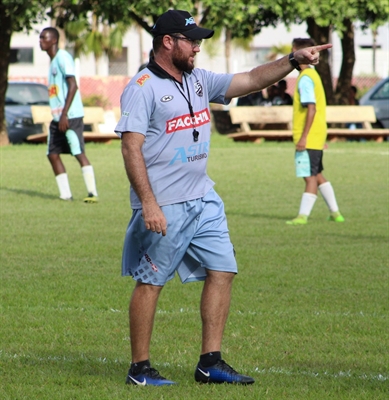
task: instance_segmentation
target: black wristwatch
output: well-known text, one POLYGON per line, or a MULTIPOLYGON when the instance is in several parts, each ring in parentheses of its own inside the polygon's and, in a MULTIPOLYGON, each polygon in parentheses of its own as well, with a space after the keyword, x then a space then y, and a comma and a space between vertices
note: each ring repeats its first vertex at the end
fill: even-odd
POLYGON ((293 52, 289 54, 289 61, 293 68, 294 68, 299 71, 301 71, 301 69, 298 62, 297 61, 294 57, 294 53, 293 52))

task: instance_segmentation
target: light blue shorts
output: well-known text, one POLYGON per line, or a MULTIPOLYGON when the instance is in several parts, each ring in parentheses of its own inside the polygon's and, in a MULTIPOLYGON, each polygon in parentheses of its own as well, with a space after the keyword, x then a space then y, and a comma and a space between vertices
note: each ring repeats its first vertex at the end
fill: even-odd
POLYGON ((203 198, 161 207, 168 222, 166 237, 146 229, 142 215, 142 210, 134 210, 126 232, 122 260, 122 276, 132 276, 136 281, 159 286, 164 286, 166 282, 172 279, 177 271, 182 283, 204 280, 206 276, 206 269, 218 271, 237 273, 237 266, 233 246, 230 240, 223 202, 216 192, 212 188, 203 198))

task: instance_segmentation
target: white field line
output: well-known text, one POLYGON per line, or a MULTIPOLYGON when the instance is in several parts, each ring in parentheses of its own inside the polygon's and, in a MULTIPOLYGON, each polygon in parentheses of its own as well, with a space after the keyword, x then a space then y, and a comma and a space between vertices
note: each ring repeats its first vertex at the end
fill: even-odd
POLYGON ((389 150, 383 150, 377 151, 373 150, 353 149, 348 150, 342 149, 326 149, 325 152, 337 154, 371 154, 376 155, 389 156, 389 150))
MULTIPOLYGON (((264 375, 298 376, 306 376, 312 378, 321 378, 342 379, 346 378, 377 381, 382 382, 389 381, 389 375, 378 373, 366 373, 354 372, 351 370, 334 372, 326 371, 321 372, 313 371, 306 371, 298 370, 294 371, 286 368, 273 366, 269 368, 263 368, 257 367, 248 372, 264 375)), ((106 364, 128 364, 128 360, 111 359, 111 360, 105 357, 91 358, 81 353, 80 357, 56 356, 47 356, 43 357, 20 354, 13 353, 13 354, 0 350, 0 359, 4 360, 19 359, 23 359, 44 362, 51 361, 70 363, 79 362, 80 359, 85 360, 87 362, 106 364)), ((154 363, 158 367, 164 366, 162 367, 170 366, 170 363, 154 363)), ((176 366, 182 369, 182 365, 178 365, 176 366)))
MULTIPOLYGON (((345 149, 333 149, 330 147, 324 150, 324 152, 330 154, 342 154, 359 155, 368 154, 380 156, 389 156, 389 150, 379 149, 376 150, 372 149, 359 149, 355 148, 345 149)), ((265 154, 268 153, 289 153, 293 155, 294 149, 292 144, 290 148, 283 148, 285 147, 277 148, 259 148, 257 149, 265 154)))
POLYGON ((340 378, 356 378, 366 380, 380 381, 383 382, 389 380, 389 376, 380 373, 376 374, 367 373, 354 373, 350 370, 346 371, 333 372, 323 371, 325 372, 302 371, 293 371, 288 369, 277 367, 264 368, 262 369, 257 367, 254 371, 260 374, 275 374, 291 376, 297 376, 302 375, 315 378, 328 377, 337 379, 340 378))
MULTIPOLYGON (((304 314, 305 316, 310 315, 314 317, 323 316, 359 318, 381 318, 385 319, 389 318, 389 314, 370 312, 364 312, 363 310, 351 312, 352 311, 337 312, 322 310, 315 310, 308 312, 292 312, 285 310, 280 311, 276 310, 270 312, 266 311, 248 310, 240 311, 242 310, 232 310, 229 314, 246 315, 259 315, 263 316, 270 315, 297 315, 304 314)), ((90 313, 104 313, 108 312, 113 313, 128 313, 128 309, 116 309, 112 308, 108 309, 96 309, 92 307, 85 308, 81 307, 64 307, 61 306, 57 307, 26 307, 29 311, 43 310, 48 311, 52 310, 61 311, 76 311, 90 313)), ((198 314, 199 310, 196 308, 180 308, 171 310, 157 309, 156 314, 198 314)), ((16 307, 20 311, 20 307, 16 307)), ((8 308, 9 310, 14 308, 8 308)), ((0 310, 2 310, 1 306, 0 310)))

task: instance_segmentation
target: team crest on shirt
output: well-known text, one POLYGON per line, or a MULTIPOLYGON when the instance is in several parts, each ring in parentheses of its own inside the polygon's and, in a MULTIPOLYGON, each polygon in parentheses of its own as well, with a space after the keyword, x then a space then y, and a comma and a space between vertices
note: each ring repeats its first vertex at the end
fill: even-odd
POLYGON ((48 87, 49 98, 57 97, 59 93, 59 89, 58 85, 53 84, 48 87))
POLYGON ((148 74, 143 74, 143 75, 139 77, 136 81, 136 82, 139 86, 143 86, 143 84, 144 84, 146 80, 150 79, 150 75, 148 74))
POLYGON ((196 94, 201 97, 203 96, 203 88, 200 82, 198 81, 196 81, 194 85, 195 91, 196 94))

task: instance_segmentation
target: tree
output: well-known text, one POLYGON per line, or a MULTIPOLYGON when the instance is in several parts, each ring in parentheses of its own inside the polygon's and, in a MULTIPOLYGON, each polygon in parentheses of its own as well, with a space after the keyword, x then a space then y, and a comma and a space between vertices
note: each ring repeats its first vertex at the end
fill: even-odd
POLYGON ((94 55, 96 63, 96 75, 99 75, 98 70, 98 61, 103 54, 107 54, 114 57, 121 55, 123 38, 130 25, 119 22, 112 25, 98 17, 93 12, 90 18, 81 18, 75 21, 68 22, 64 25, 64 29, 67 44, 73 46, 74 57, 78 58, 82 55, 87 55, 91 53, 94 55))
POLYGON ((66 43, 72 45, 74 50, 74 56, 78 57, 92 53, 96 61, 96 73, 98 76, 98 62, 103 54, 108 54, 113 56, 121 54, 123 37, 131 24, 131 20, 128 15, 127 8, 128 2, 106 2, 84 1, 79 2, 71 1, 63 1, 51 8, 49 14, 55 22, 55 25, 63 30, 66 36, 66 43), (118 7, 124 7, 123 12, 116 12, 118 7))
POLYGON ((25 30, 27 31, 31 29, 33 24, 43 20, 45 17, 45 11, 52 1, 46 0, 31 0, 27 2, 23 0, 0 0, 0 82, 0 135, 6 137, 4 121, 5 117, 4 113, 5 97, 7 87, 11 37, 13 32, 25 30))
POLYGON ((232 41, 239 46, 247 46, 247 41, 251 40, 255 34, 259 33, 263 27, 271 25, 275 26, 279 18, 273 11, 266 9, 255 0, 237 0, 233 2, 226 0, 221 0, 217 1, 211 0, 204 0, 201 5, 206 11, 202 20, 202 24, 218 31, 225 30, 225 47, 226 71, 230 72, 229 64, 232 41))
POLYGON ((320 64, 316 67, 321 76, 325 90, 328 104, 347 104, 355 60, 354 29, 354 22, 363 21, 364 28, 370 27, 375 28, 387 22, 389 15, 389 3, 385 0, 330 0, 326 2, 315 0, 297 0, 293 2, 286 0, 263 0, 264 7, 268 8, 278 15, 283 22, 289 26, 293 23, 307 22, 307 33, 319 44, 331 42, 331 31, 336 31, 341 38, 342 56, 341 68, 335 90, 332 83, 332 74, 328 51, 322 52, 320 64))
POLYGON ((29 32, 35 23, 41 22, 49 17, 54 18, 57 26, 63 28, 66 23, 71 21, 75 21, 79 18, 87 18, 88 13, 92 11, 98 16, 109 23, 113 23, 119 21, 130 22, 128 8, 131 2, 128 0, 105 0, 99 2, 92 0, 0 0, 0 110, 0 133, 2 137, 6 137, 4 121, 5 115, 4 116, 5 96, 7 87, 11 37, 14 32, 23 31, 29 32))
POLYGON ((149 32, 159 16, 169 8, 188 10, 194 17, 199 25, 216 30, 216 36, 219 37, 223 29, 225 32, 225 52, 227 71, 229 70, 229 60, 231 44, 235 38, 237 44, 240 43, 237 39, 250 39, 264 27, 271 24, 275 25, 279 17, 272 11, 260 6, 256 0, 237 0, 233 1, 227 0, 211 0, 195 1, 183 0, 179 1, 155 0, 138 0, 129 7, 129 17, 135 21, 143 28, 149 32))

